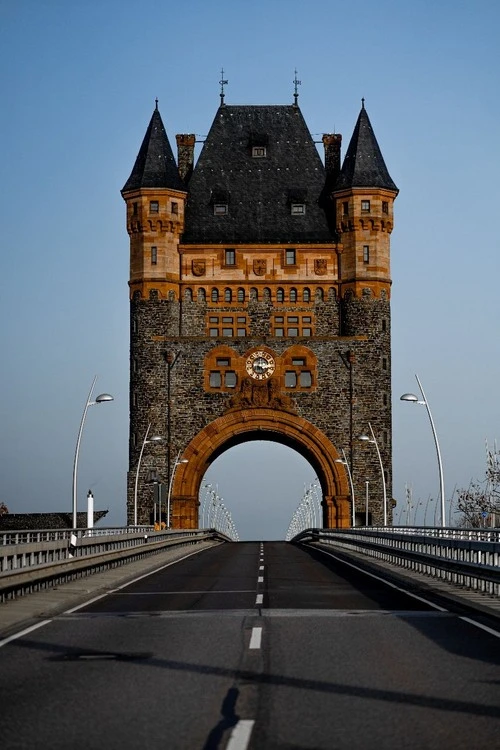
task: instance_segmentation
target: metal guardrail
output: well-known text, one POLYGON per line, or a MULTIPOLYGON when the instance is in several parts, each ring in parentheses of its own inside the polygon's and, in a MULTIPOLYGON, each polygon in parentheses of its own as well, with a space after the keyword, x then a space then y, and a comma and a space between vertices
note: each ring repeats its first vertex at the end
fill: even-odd
POLYGON ((80 528, 75 530, 70 529, 28 530, 16 530, 0 532, 0 546, 42 542, 49 541, 69 540, 73 533, 79 538, 91 536, 106 536, 126 534, 148 533, 153 531, 153 526, 127 526, 125 527, 115 527, 84 529, 80 528))
MULTIPOLYGON (((170 547, 196 544, 207 541, 226 542, 231 540, 223 534, 213 529, 197 530, 151 531, 150 527, 142 527, 139 534, 136 526, 133 532, 94 535, 94 530, 81 530, 74 546, 71 533, 60 538, 31 542, 24 541, 18 544, 0 546, 0 602, 55 585, 60 584, 161 552, 170 547)), ((110 529, 112 533, 123 529, 110 529)))
POLYGON ((407 528, 389 527, 334 530, 320 529, 308 529, 295 537, 292 541, 334 546, 340 549, 350 550, 445 581, 457 586, 478 591, 496 597, 500 596, 500 530, 407 528), (489 534, 487 539, 482 538, 482 534, 489 534), (458 537, 455 532, 461 532, 458 537))

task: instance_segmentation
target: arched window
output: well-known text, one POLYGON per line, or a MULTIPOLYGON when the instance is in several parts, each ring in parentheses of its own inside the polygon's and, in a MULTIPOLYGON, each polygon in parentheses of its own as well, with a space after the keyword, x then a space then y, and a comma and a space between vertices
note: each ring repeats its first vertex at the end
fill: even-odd
POLYGON ((271 301, 271 292, 270 288, 265 287, 264 290, 263 295, 264 301, 271 301))
POLYGON ((232 291, 230 288, 226 288, 224 292, 224 301, 229 303, 232 302, 232 291))
POLYGON ((251 288, 250 291, 250 299, 253 300, 257 301, 258 299, 258 292, 257 288, 251 288))
POLYGON ((212 288, 211 293, 211 301, 217 303, 219 300, 219 292, 217 288, 212 288))
POLYGON ((311 293, 309 288, 304 288, 303 293, 303 301, 306 302, 310 302, 311 297, 311 293))
POLYGON ((193 300, 193 296, 192 289, 188 288, 186 290, 185 288, 184 297, 185 301, 192 302, 193 300))
POLYGON ((198 302, 202 302, 202 303, 206 302, 206 293, 204 288, 199 288, 198 291, 197 296, 198 302))
POLYGON ((297 301, 297 289, 295 288, 291 288, 290 291, 289 298, 291 303, 296 303, 297 301))
POLYGON ((322 288, 317 288, 315 292, 315 301, 318 302, 322 302, 324 299, 324 292, 322 288))
POLYGON ((334 287, 330 287, 328 291, 328 300, 334 302, 336 299, 336 291, 334 287))
POLYGON ((238 303, 243 303, 245 300, 245 290, 242 288, 238 288, 237 295, 237 299, 238 303))
POLYGON ((284 301, 284 289, 282 288, 278 288, 277 290, 276 297, 276 301, 279 303, 283 303, 284 301))

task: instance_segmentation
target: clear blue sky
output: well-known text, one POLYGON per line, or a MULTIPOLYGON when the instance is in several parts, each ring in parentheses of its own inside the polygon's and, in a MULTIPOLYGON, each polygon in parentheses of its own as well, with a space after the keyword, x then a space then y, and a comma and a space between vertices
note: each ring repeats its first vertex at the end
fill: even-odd
MULTIPOLYGON (((287 0, 159 2, 140 4, 126 0, 1 0, 0 63, 2 171, 1 230, 2 261, 1 326, 0 497, 13 512, 70 510, 72 465, 79 422, 94 374, 99 376, 95 392, 111 391, 116 401, 89 409, 80 455, 79 484, 80 509, 84 509, 87 488, 92 487, 97 508, 109 508, 108 524, 125 523, 125 480, 128 458, 128 239, 120 189, 128 177, 157 98, 172 146, 177 132, 206 134, 218 107, 221 66, 228 81, 227 104, 292 103, 294 68, 301 82, 299 103, 311 133, 342 132, 346 147, 363 98, 390 172, 399 188, 392 239, 393 435, 394 498, 404 504, 405 484, 411 485, 415 501, 438 495, 438 473, 432 435, 424 408, 399 402, 400 393, 417 389, 414 372, 419 374, 432 410, 441 445, 448 496, 484 471, 484 442, 500 438, 499 370, 499 238, 500 4, 495 0, 359 0, 355 3, 287 0)), ((291 516, 313 474, 310 466, 281 446, 249 444, 224 454, 209 471, 243 538, 283 538, 291 516), (250 471, 241 490, 243 470, 258 465, 260 480, 250 471)))

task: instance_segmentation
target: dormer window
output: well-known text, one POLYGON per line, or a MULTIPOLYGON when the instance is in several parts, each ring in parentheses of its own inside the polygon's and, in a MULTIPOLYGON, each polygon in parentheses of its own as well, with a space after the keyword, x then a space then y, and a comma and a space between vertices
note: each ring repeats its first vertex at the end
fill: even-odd
POLYGON ((252 149, 252 157, 255 158, 262 158, 266 157, 266 147, 264 146, 253 146, 252 149))
POLYGON ((228 205, 224 203, 218 203, 214 204, 214 215, 218 216, 225 215, 228 213, 228 205))
POLYGON ((291 205, 291 214, 294 215, 304 215, 306 210, 306 208, 305 204, 301 203, 294 203, 292 204, 291 205))
POLYGON ((213 206, 213 211, 215 216, 222 216, 228 214, 228 208, 230 200, 229 192, 226 188, 216 187, 212 190, 210 202, 213 206))
POLYGON ((159 213, 159 202, 157 201, 150 201, 150 212, 151 214, 155 213, 159 213))
POLYGON ((370 200, 362 200, 361 203, 361 210, 363 213, 367 213, 370 212, 370 200))

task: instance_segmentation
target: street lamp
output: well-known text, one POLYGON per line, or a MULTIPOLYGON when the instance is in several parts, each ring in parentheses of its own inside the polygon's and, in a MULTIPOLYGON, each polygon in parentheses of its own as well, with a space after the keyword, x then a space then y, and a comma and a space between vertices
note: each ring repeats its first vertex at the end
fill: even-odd
POLYGON ((439 444, 435 427, 430 408, 420 381, 417 374, 415 376, 422 395, 422 401, 414 394, 410 393, 406 393, 401 396, 400 400, 416 403, 421 405, 425 405, 431 426, 435 444, 437 456, 439 473, 440 487, 441 511, 441 524, 444 528, 446 524, 445 499, 444 476, 439 444))
POLYGON ((359 440, 368 442, 374 444, 376 449, 379 461, 380 466, 383 489, 383 504, 384 526, 387 526, 387 498, 385 477, 383 465, 379 448, 378 443, 375 437, 372 427, 370 423, 368 423, 372 437, 371 438, 367 435, 363 434, 364 435, 359 436, 359 440))
POLYGON ((145 446, 150 443, 158 443, 163 441, 163 437, 158 435, 154 436, 149 439, 148 438, 149 433, 151 428, 151 423, 149 423, 147 428, 140 452, 136 470, 134 490, 134 526, 137 526, 137 517, 138 485, 140 467, 145 446))
POLYGON ((91 400, 97 378, 97 374, 94 378, 84 409, 79 429, 76 446, 73 469, 73 482, 72 501, 73 529, 77 529, 77 471, 80 445, 82 434, 88 408, 93 405, 114 400, 112 395, 105 393, 98 395, 94 401, 91 400))
POLYGON ((170 527, 170 509, 171 495, 174 477, 177 466, 181 464, 188 463, 188 459, 179 459, 181 451, 179 451, 175 460, 173 464, 172 469, 169 486, 168 492, 167 503, 167 529, 171 528, 170 527))
POLYGON ((342 464, 346 467, 348 475, 351 493, 352 507, 352 527, 355 527, 355 501, 353 481, 349 463, 348 463, 344 449, 342 448, 343 459, 337 458, 334 462, 342 464))

